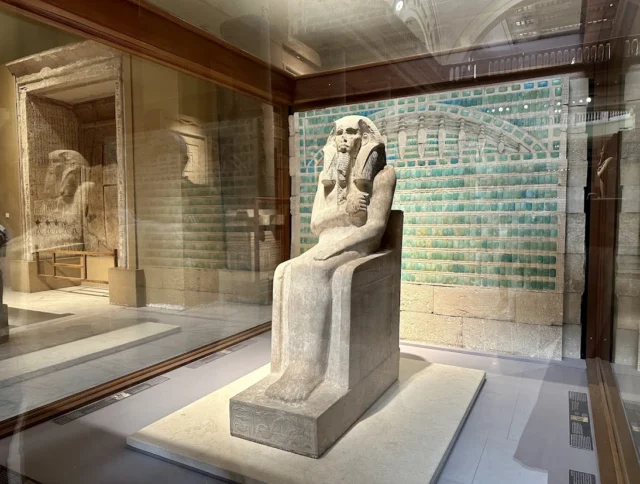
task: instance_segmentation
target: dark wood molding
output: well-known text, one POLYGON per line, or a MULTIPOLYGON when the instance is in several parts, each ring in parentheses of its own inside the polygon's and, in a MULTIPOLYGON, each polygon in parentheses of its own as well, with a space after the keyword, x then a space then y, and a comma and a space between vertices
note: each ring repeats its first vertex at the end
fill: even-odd
POLYGON ((516 82, 532 78, 578 73, 588 75, 593 67, 586 65, 565 65, 516 71, 475 78, 467 78, 452 82, 438 77, 427 68, 420 69, 420 63, 395 62, 372 67, 364 66, 358 69, 296 79, 296 94, 293 109, 297 112, 347 104, 359 103, 438 92, 453 89, 461 89, 477 87, 495 83, 516 82), (374 74, 385 81, 370 82, 366 80, 374 74))
POLYGON ((618 458, 613 427, 607 407, 607 403, 599 359, 586 359, 588 388, 593 423, 595 446, 597 453, 598 465, 601 483, 612 484, 624 484, 620 477, 622 476, 618 458))
POLYGON ((618 386, 610 363, 599 358, 587 359, 587 375, 591 408, 600 476, 600 482, 608 484, 634 484, 640 482, 640 467, 633 440, 625 413, 618 386))
MULTIPOLYGON (((607 135, 598 133, 597 128, 593 128, 590 138, 589 180, 587 186, 586 254, 587 258, 586 276, 585 311, 586 318, 584 356, 588 358, 598 357, 609 362, 613 354, 613 323, 615 264, 619 176, 620 134, 607 135), (610 159, 605 170, 599 174, 599 165, 610 159)), ((612 62, 595 70, 593 77, 593 107, 594 111, 614 109, 619 109, 623 100, 624 85, 621 81, 621 70, 614 67, 620 63, 612 62)))
POLYGON ((271 321, 207 345, 187 353, 105 383, 24 413, 18 416, 0 422, 0 439, 22 431, 51 419, 72 411, 141 383, 185 365, 271 330, 271 321))
POLYGON ((295 78, 284 71, 273 67, 243 51, 187 23, 141 1, 125 0, 92 1, 82 0, 0 0, 1 3, 29 16, 80 35, 98 40, 125 51, 160 63, 254 97, 270 104, 291 105, 295 88, 295 78))
POLYGON ((617 382, 610 363, 607 361, 600 360, 601 375, 603 382, 603 386, 604 394, 607 400, 607 406, 612 424, 622 476, 625 484, 640 483, 640 463, 637 456, 633 439, 625 412, 617 382))

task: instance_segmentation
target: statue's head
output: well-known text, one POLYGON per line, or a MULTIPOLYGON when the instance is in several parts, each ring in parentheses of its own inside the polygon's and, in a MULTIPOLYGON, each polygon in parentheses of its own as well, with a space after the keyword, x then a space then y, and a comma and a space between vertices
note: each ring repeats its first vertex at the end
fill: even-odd
POLYGON ((337 151, 344 153, 349 153, 354 156, 357 155, 362 146, 366 146, 372 143, 377 144, 381 142, 381 135, 373 122, 364 116, 351 115, 338 119, 335 123, 333 131, 330 138, 333 137, 333 142, 337 151))
POLYGON ((355 154, 360 150, 362 138, 362 134, 358 116, 347 116, 336 121, 335 126, 335 141, 337 152, 355 154))

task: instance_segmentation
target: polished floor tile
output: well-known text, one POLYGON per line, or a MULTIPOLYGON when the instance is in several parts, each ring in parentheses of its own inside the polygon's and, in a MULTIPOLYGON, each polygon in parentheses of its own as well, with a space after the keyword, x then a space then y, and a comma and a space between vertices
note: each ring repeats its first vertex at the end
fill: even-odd
MULTIPOLYGON (((597 474, 596 452, 569 448, 568 411, 568 390, 586 391, 585 369, 531 360, 495 358, 411 345, 401 345, 403 356, 434 362, 487 370, 487 380, 444 466, 437 484, 566 484, 570 469, 597 474)), ((270 350, 269 334, 254 338, 255 343, 195 369, 183 367, 168 373, 169 381, 63 426, 48 422, 11 438, 0 441, 0 459, 38 480, 46 483, 83 484, 89 482, 99 484, 121 482, 141 484, 179 482, 183 484, 218 483, 219 481, 126 449, 124 440, 126 436, 173 412, 269 362, 270 350)), ((93 362, 93 367, 104 370, 115 363, 112 355, 93 362)), ((5 406, 12 407, 0 399, 0 415, 5 406)))

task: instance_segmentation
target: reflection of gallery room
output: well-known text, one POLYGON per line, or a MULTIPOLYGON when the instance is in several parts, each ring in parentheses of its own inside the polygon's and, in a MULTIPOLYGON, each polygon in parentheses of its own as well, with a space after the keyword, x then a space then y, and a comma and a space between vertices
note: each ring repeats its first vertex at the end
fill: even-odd
POLYGON ((640 174, 635 118, 640 105, 640 17, 628 2, 521 0, 468 3, 421 0, 210 0, 184 3, 161 0, 96 2, 0 0, 0 458, 0 476, 18 482, 197 482, 498 484, 517 482, 615 484, 640 482, 640 174))

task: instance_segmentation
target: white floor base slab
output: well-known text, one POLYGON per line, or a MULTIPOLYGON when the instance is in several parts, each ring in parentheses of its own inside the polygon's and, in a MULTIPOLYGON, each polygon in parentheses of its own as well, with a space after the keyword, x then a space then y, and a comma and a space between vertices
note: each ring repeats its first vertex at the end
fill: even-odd
POLYGON ((131 448, 203 473, 243 483, 333 483, 338 482, 361 483, 434 483, 481 388, 485 378, 483 371, 436 364, 404 358, 400 360, 400 378, 379 398, 344 436, 319 459, 301 456, 231 436, 229 422, 229 399, 269 374, 268 366, 259 369, 128 437, 127 445, 131 448))
POLYGON ((0 360, 0 387, 5 386, 104 356, 176 333, 180 331, 180 326, 149 322, 145 322, 127 327, 52 347, 13 357, 0 360))

